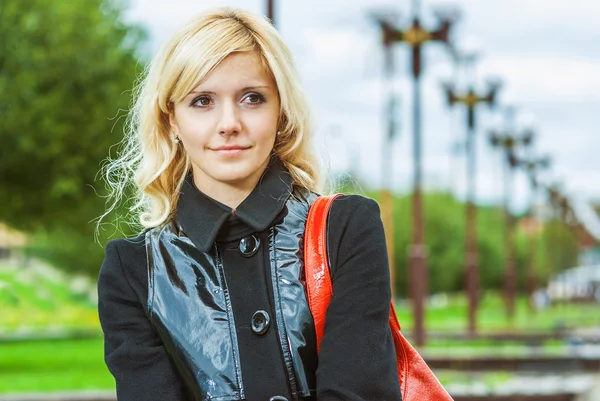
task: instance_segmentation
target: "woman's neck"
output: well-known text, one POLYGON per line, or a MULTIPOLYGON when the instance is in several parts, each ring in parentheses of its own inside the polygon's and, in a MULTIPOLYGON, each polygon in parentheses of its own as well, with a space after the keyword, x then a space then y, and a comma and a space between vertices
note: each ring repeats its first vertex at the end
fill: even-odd
POLYGON ((253 188, 243 188, 235 186, 223 184, 224 185, 211 185, 211 187, 207 189, 200 185, 196 181, 196 185, 200 191, 209 197, 231 208, 233 212, 244 200, 251 193, 253 188))
POLYGON ((266 164, 265 167, 258 170, 244 180, 239 182, 220 182, 209 177, 197 168, 193 168, 193 176, 196 187, 207 196, 229 207, 234 211, 247 197, 254 189, 266 168, 266 164))

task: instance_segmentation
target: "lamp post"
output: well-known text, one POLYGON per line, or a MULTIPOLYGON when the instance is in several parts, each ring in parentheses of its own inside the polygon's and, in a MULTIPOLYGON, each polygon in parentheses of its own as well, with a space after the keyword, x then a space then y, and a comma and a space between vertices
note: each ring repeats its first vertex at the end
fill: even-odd
MULTIPOLYGON (((509 207, 510 200, 512 196, 512 180, 513 170, 517 167, 518 163, 516 152, 517 146, 527 146, 531 144, 533 140, 533 132, 528 130, 521 133, 516 132, 515 128, 510 123, 504 132, 491 132, 490 137, 491 144, 495 147, 500 148, 504 153, 505 158, 504 169, 504 192, 503 203, 505 222, 505 291, 506 314, 509 321, 513 322, 515 314, 516 280, 515 244, 514 237, 515 225, 514 219, 510 212, 509 207)), ((510 107, 507 111, 507 120, 511 123, 514 117, 514 110, 510 107)))
MULTIPOLYGON (((546 188, 550 203, 553 210, 553 217, 557 219, 560 223, 561 236, 567 233, 576 234, 573 230, 574 217, 572 212, 570 203, 567 197, 564 193, 564 189, 560 183, 556 182, 547 186, 546 188)), ((566 292, 566 276, 558 274, 566 267, 564 264, 564 251, 559 248, 554 240, 550 245, 554 245, 551 249, 553 258, 557 259, 560 263, 549 263, 549 276, 555 276, 557 295, 558 295, 557 302, 563 316, 566 311, 564 308, 568 302, 568 298, 566 292)))
MULTIPOLYGON (((550 159, 548 156, 540 157, 533 157, 530 155, 528 159, 520 160, 519 164, 525 171, 529 178, 531 190, 530 208, 531 212, 531 218, 537 222, 535 211, 537 194, 539 186, 538 181, 538 171, 549 168, 550 164, 550 159)), ((528 247, 529 251, 527 274, 527 283, 526 287, 529 301, 530 311, 534 311, 532 300, 533 293, 535 292, 537 285, 537 272, 536 255, 538 248, 538 240, 535 234, 537 233, 532 233, 529 237, 530 243, 528 247)))
POLYGON ((267 0, 267 16, 273 25, 274 26, 276 26, 275 15, 275 0, 267 0))
POLYGON ((397 133, 396 111, 397 101, 393 81, 395 73, 394 54, 391 38, 384 34, 382 38, 383 39, 385 59, 385 74, 387 93, 387 107, 386 111, 387 125, 387 131, 382 142, 381 173, 381 209, 382 219, 386 236, 386 242, 390 271, 390 277, 392 296, 393 300, 395 296, 395 254, 393 198, 391 191, 393 180, 393 143, 397 133))
POLYGON ((453 19, 449 16, 440 17, 438 27, 432 30, 428 30, 423 27, 418 16, 417 2, 413 2, 413 19, 411 25, 405 29, 399 29, 389 22, 384 20, 379 21, 381 27, 384 45, 398 42, 408 44, 411 48, 413 87, 413 146, 414 174, 412 207, 413 227, 412 243, 410 247, 410 287, 415 322, 413 336, 416 346, 422 346, 425 342, 424 314, 427 285, 426 262, 426 251, 424 241, 424 236, 422 202, 422 171, 421 118, 421 89, 420 80, 422 69, 422 61, 421 50, 424 43, 433 42, 449 43, 449 34, 453 19))
MULTIPOLYGON (((453 61, 453 76, 450 84, 442 83, 444 88, 460 85, 461 79, 461 69, 465 71, 466 75, 474 76, 474 66, 480 56, 480 52, 474 51, 468 52, 464 51, 460 51, 454 47, 450 48, 453 61)), ((465 152, 466 144, 461 140, 455 138, 454 128, 449 128, 453 136, 449 151, 448 182, 448 192, 450 195, 455 187, 456 173, 457 169, 453 160, 459 158, 461 154, 465 152)), ((452 127, 455 126, 454 121, 453 120, 452 127)))
POLYGON ((463 104, 467 109, 467 129, 466 146, 467 168, 466 222, 465 253, 465 268, 466 290, 468 297, 468 334, 472 336, 477 332, 477 320, 479 276, 479 264, 477 248, 477 230, 475 201, 476 195, 476 148, 475 139, 476 125, 475 114, 477 105, 484 103, 490 107, 494 105, 499 87, 499 83, 492 83, 486 94, 478 95, 472 87, 464 94, 457 93, 452 84, 445 84, 445 90, 448 103, 451 107, 457 104, 463 104))

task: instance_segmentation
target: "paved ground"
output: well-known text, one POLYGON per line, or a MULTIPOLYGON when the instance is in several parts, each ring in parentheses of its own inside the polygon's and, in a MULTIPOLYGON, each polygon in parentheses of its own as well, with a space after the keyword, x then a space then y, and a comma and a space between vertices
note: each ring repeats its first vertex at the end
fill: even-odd
MULTIPOLYGON (((558 393, 580 394, 574 400, 579 401, 600 401, 600 373, 596 375, 587 374, 557 375, 546 375, 542 377, 534 375, 522 375, 510 380, 498 389, 492 391, 483 383, 474 381, 473 383, 452 385, 448 386, 449 392, 455 396, 484 396, 506 397, 505 400, 520 399, 520 395, 550 395, 558 393)), ((80 392, 69 392, 48 394, 36 393, 13 395, 0 395, 0 401, 116 401, 115 393, 110 391, 84 391, 80 392)))
POLYGON ((599 401, 600 399, 600 373, 598 373, 595 377, 594 383, 590 389, 586 392, 577 398, 576 401, 599 401))
MULTIPOLYGON (((552 375, 518 374, 499 385, 492 387, 483 382, 475 380, 470 383, 451 384, 447 386, 447 390, 453 395, 460 396, 466 395, 481 396, 492 395, 496 396, 537 395, 566 394, 580 394, 589 390, 600 378, 594 375, 586 374, 552 375)), ((592 400, 599 401, 600 398, 592 400)))

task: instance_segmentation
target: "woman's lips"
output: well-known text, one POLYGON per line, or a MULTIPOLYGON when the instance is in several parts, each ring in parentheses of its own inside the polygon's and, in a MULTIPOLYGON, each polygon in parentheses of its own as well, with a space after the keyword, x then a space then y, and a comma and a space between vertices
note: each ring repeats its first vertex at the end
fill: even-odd
POLYGON ((219 148, 211 149, 214 151, 218 154, 222 156, 228 157, 232 157, 240 155, 240 154, 249 149, 250 148, 242 147, 222 147, 224 148, 219 148))

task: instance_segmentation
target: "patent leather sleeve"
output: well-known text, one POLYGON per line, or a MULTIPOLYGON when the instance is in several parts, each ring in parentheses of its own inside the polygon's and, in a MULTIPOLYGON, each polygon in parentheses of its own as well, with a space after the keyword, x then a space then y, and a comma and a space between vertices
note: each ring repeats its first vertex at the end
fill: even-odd
POLYGON ((322 340, 317 373, 317 400, 322 401, 344 400, 351 401, 394 401, 401 400, 393 342, 388 323, 391 292, 385 236, 378 206, 375 201, 356 195, 339 197, 334 201, 329 215, 327 232, 328 250, 331 267, 333 294, 326 316, 325 332, 322 340))
MULTIPOLYGON (((119 401, 160 401, 182 401, 187 399, 183 385, 176 373, 161 342, 150 323, 143 306, 145 302, 134 289, 144 285, 140 280, 133 280, 133 287, 122 265, 118 247, 119 242, 131 249, 133 245, 122 240, 108 242, 106 249, 106 256, 100 271, 98 283, 98 306, 100 321, 104 333, 105 361, 116 382, 117 396, 119 401)), ((144 272, 138 278, 146 275, 146 260, 135 256, 135 260, 123 259, 144 272)))

